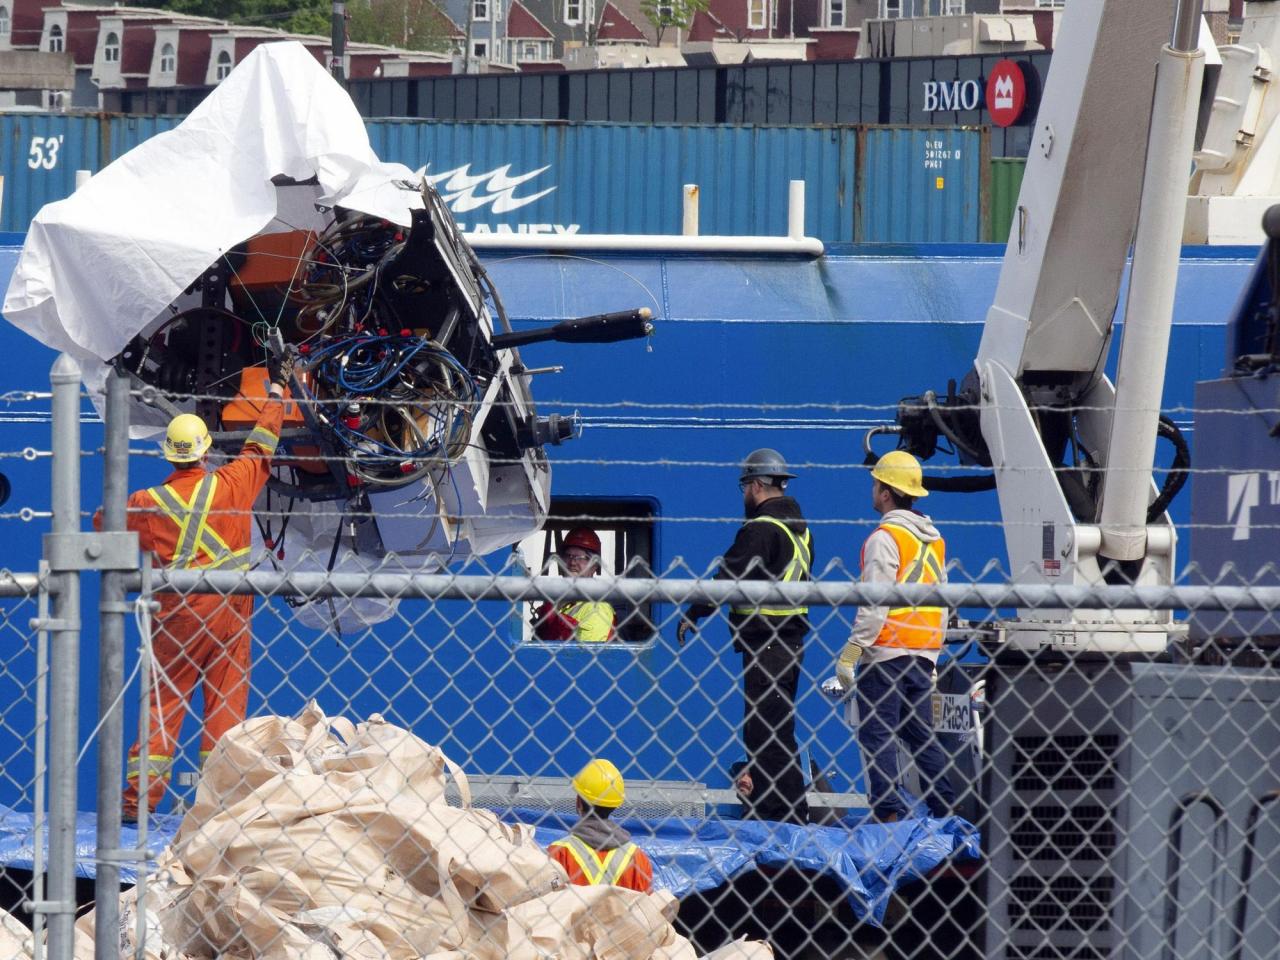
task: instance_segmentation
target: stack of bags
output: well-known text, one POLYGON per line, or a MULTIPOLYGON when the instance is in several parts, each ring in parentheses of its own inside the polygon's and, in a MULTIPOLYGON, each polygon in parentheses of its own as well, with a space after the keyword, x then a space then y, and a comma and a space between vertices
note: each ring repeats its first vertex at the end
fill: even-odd
MULTIPOLYGON (((297 718, 255 718, 228 732, 206 762, 195 802, 146 887, 143 949, 146 960, 337 960, 577 960, 696 960, 695 949, 671 925, 678 903, 667 893, 645 894, 614 887, 575 887, 533 839, 531 827, 504 824, 491 812, 471 808, 465 776, 442 752, 376 715, 360 725, 327 717, 312 703, 297 718), (455 777, 464 806, 449 806, 445 799, 446 775, 455 777)), ((136 955, 138 919, 133 890, 121 899, 121 956, 136 955)), ((773 955, 765 944, 741 942, 715 952, 715 960, 766 960, 773 955)), ((93 914, 78 922, 77 960, 92 958, 93 914)))

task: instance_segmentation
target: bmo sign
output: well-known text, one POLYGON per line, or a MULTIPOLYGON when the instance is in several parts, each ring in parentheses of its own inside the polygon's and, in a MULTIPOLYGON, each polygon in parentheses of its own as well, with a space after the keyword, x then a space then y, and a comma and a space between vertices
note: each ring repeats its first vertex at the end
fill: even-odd
POLYGON ((1016 122, 1025 108, 1027 95, 1025 79, 1021 67, 1014 61, 1006 59, 996 63, 989 73, 985 84, 979 79, 940 81, 936 80, 925 81, 923 85, 924 100, 923 109, 925 113, 975 111, 984 104, 994 126, 1007 127, 1016 122))

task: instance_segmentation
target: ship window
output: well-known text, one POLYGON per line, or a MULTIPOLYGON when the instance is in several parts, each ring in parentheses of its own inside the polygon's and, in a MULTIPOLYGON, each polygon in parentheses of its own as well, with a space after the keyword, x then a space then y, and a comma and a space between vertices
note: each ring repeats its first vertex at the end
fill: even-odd
POLYGON ((218 53, 216 64, 216 79, 220 81, 228 76, 232 68, 231 57, 230 53, 224 50, 218 53))
MULTIPOLYGON (((564 572, 557 556, 569 532, 578 527, 586 527, 596 534, 601 543, 601 572, 608 575, 647 577, 654 575, 654 528, 657 515, 656 502, 640 498, 608 499, 580 498, 553 498, 548 518, 542 529, 512 548, 515 573, 522 567, 532 575, 562 576, 564 572)), ((642 643, 653 639, 657 631, 650 603, 629 604, 614 602, 616 640, 631 643, 642 643)), ((518 642, 543 644, 534 635, 535 603, 516 604, 513 639, 518 642)))
POLYGON ((50 27, 49 33, 48 48, 49 52, 62 52, 64 48, 64 35, 61 26, 55 24, 50 27))
POLYGON ((162 46, 160 57, 159 68, 160 74, 173 74, 176 70, 176 52, 174 47, 171 43, 167 43, 162 46))
POLYGON ((0 5, 0 37, 7 37, 10 33, 10 15, 7 6, 0 5))
POLYGON ((111 63, 119 62, 120 58, 120 43, 118 34, 113 31, 107 34, 104 40, 103 53, 104 62, 111 63))

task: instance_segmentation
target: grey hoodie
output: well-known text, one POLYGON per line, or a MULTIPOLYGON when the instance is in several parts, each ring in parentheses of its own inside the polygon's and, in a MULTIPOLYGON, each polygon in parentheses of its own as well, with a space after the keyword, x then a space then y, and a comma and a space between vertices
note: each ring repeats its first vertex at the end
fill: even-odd
MULTIPOLYGON (((939 651, 913 650, 891 647, 873 646, 887 619, 888 607, 861 607, 859 611, 850 636, 850 641, 864 648, 862 663, 867 665, 907 655, 923 656, 936 663, 939 651)), ((899 567, 899 554, 896 542, 888 532, 877 528, 866 540, 862 552, 861 582, 896 583, 899 567)), ((929 517, 910 510, 895 509, 883 515, 881 523, 889 522, 910 529, 922 542, 929 543, 940 540, 940 534, 929 517)))
POLYGON ((632 840, 628 831, 612 821, 604 819, 589 812, 578 821, 570 830, 570 834, 577 837, 594 850, 599 851, 606 851, 623 847, 632 840))

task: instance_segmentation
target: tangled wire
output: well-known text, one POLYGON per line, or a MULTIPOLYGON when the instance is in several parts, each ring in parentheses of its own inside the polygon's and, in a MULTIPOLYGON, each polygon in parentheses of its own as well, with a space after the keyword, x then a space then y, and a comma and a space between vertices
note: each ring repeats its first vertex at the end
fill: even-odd
POLYGON ((325 341, 309 351, 309 364, 320 398, 343 398, 325 417, 340 454, 349 458, 350 473, 366 482, 376 484, 403 483, 422 478, 435 468, 447 467, 461 456, 469 439, 478 393, 475 381, 458 360, 438 343, 403 330, 398 333, 360 333, 325 341))

